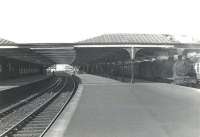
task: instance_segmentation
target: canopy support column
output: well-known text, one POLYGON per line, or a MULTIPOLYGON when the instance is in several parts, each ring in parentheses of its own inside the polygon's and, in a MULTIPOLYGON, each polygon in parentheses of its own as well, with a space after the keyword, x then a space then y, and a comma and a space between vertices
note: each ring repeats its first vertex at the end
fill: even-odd
POLYGON ((133 45, 129 48, 125 48, 128 52, 130 56, 130 60, 131 70, 131 83, 134 84, 135 82, 135 76, 134 72, 136 72, 134 70, 135 56, 138 51, 142 49, 141 48, 137 48, 133 45))
POLYGON ((135 81, 134 74, 134 68, 135 54, 135 49, 132 45, 131 50, 131 82, 133 85, 135 81))

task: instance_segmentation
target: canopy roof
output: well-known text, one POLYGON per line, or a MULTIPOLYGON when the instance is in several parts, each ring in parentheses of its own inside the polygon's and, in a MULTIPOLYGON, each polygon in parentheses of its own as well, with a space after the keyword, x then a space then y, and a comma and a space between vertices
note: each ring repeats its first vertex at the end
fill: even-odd
POLYGON ((56 63, 54 64, 70 64, 74 61, 76 56, 76 52, 73 47, 59 47, 57 48, 31 48, 31 50, 41 55, 46 57, 54 62, 56 63))
POLYGON ((122 59, 129 57, 127 56, 128 52, 125 49, 129 47, 133 47, 144 48, 148 47, 155 48, 200 48, 200 43, 182 43, 178 41, 174 40, 172 35, 162 34, 106 34, 91 38, 77 42, 71 43, 18 43, 16 44, 12 42, 4 40, 1 40, 0 48, 0 54, 9 57, 13 56, 18 59, 23 60, 40 63, 44 65, 49 66, 53 64, 69 64, 76 63, 80 64, 92 62, 96 60, 100 60, 104 58, 111 58, 115 59, 118 57, 122 57, 122 59), (1 47, 5 46, 10 47, 14 46, 15 48, 13 50, 4 49, 1 47), (8 56, 3 52, 6 50, 7 53, 9 51, 8 56), (20 54, 17 53, 20 52, 20 54), (16 48, 21 48, 19 49, 16 48))
POLYGON ((4 45, 13 44, 15 43, 1 38, 0 39, 0 46, 4 45))
POLYGON ((96 44, 94 45, 103 44, 121 44, 119 45, 128 44, 145 44, 150 44, 154 45, 154 44, 158 45, 172 44, 176 42, 178 42, 173 40, 171 35, 161 34, 106 34, 91 38, 81 41, 78 42, 78 44, 96 44))
POLYGON ((52 61, 46 57, 42 55, 35 52, 28 48, 21 48, 23 49, 17 48, 17 44, 13 42, 0 38, 0 56, 3 56, 9 58, 16 59, 22 61, 28 62, 36 64, 39 64, 45 66, 50 66, 48 65, 53 64, 56 63, 52 61))

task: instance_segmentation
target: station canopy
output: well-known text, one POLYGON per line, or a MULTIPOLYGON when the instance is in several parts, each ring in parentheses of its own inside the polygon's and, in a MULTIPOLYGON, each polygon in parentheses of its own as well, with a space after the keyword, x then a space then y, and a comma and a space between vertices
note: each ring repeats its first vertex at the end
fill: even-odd
POLYGON ((180 42, 174 40, 171 35, 153 34, 104 34, 106 35, 102 35, 92 38, 77 42, 75 46, 77 49, 77 57, 74 63, 80 64, 85 63, 92 63, 92 62, 104 60, 105 61, 113 60, 113 61, 130 59, 130 56, 128 51, 129 47, 147 48, 150 47, 152 48, 147 50, 155 50, 155 48, 169 48, 173 47, 173 43, 178 43, 180 42))
POLYGON ((34 62, 48 66, 55 64, 78 64, 91 63, 96 61, 107 60, 120 60, 118 59, 124 60, 130 58, 127 48, 128 49, 131 47, 141 48, 143 49, 148 48, 148 50, 154 50, 160 48, 198 48, 200 47, 199 43, 182 43, 173 39, 173 35, 161 34, 106 34, 102 35, 77 42, 71 43, 14 43, 10 43, 4 40, 4 44, 0 45, 2 48, 0 49, 1 55, 8 57, 13 57, 21 60, 25 60, 29 61, 34 62), (6 55, 1 53, 5 53, 4 51, 9 52, 6 55), (5 46, 10 47, 4 49, 5 46))
POLYGON ((15 43, 11 41, 10 41, 0 38, 0 56, 4 56, 4 57, 18 60, 26 62, 34 63, 35 64, 39 64, 45 66, 50 66, 48 65, 55 63, 51 61, 51 60, 44 56, 40 54, 36 53, 30 49, 28 48, 18 48, 18 45, 15 43))
POLYGON ((87 39, 82 41, 78 41, 80 42, 76 43, 81 45, 77 47, 84 47, 88 44, 87 48, 90 45, 95 45, 101 47, 103 46, 101 45, 107 45, 107 47, 112 47, 113 44, 113 47, 130 47, 130 45, 138 47, 148 47, 148 45, 152 45, 150 46, 151 48, 154 44, 155 45, 157 46, 155 47, 167 45, 171 45, 174 43, 178 43, 178 42, 173 40, 171 35, 157 34, 104 34, 106 35, 101 35, 96 37, 87 39), (145 45, 147 46, 142 46, 145 45))

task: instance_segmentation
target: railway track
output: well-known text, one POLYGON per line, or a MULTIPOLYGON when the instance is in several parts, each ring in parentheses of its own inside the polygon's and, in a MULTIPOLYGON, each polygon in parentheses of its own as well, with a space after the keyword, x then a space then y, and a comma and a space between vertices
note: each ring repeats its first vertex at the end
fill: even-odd
POLYGON ((18 108, 28 103, 34 99, 42 95, 46 92, 48 92, 48 90, 52 88, 57 84, 58 84, 59 80, 54 80, 56 81, 51 81, 47 86, 46 88, 38 89, 39 91, 34 94, 30 95, 30 96, 24 99, 23 99, 17 103, 14 104, 6 108, 1 110, 0 113, 0 120, 5 116, 14 111, 18 108))
MULTIPOLYGON (((6 125, 2 127, 3 124, 0 125, 0 137, 42 137, 48 129, 52 123, 53 123, 64 108, 67 105, 75 91, 71 92, 66 92, 67 85, 66 84, 66 78, 62 78, 56 85, 53 89, 50 90, 48 95, 44 93, 44 94, 33 100, 31 104, 31 105, 35 107, 30 107, 30 103, 29 105, 24 105, 25 108, 21 107, 19 107, 19 112, 24 110, 24 109, 28 108, 29 112, 25 115, 14 118, 11 117, 11 121, 6 125), (37 99, 40 98, 39 100, 37 99)), ((0 119, 0 123, 8 122, 4 120, 4 121, 0 119)), ((6 115, 7 119, 11 116, 6 115)), ((22 113, 15 113, 15 114, 19 115, 22 113)), ((75 88, 75 83, 73 83, 74 85, 74 90, 75 88)))
POLYGON ((58 79, 54 84, 45 90, 43 91, 39 94, 30 98, 30 99, 24 101, 26 102, 20 103, 15 107, 9 109, 5 111, 3 111, 0 120, 0 134, 1 134, 7 130, 13 125, 17 123, 24 117, 30 114, 30 112, 34 109, 39 105, 43 103, 46 100, 53 95, 52 91, 55 90, 56 90, 57 86, 61 81, 61 79, 58 79))

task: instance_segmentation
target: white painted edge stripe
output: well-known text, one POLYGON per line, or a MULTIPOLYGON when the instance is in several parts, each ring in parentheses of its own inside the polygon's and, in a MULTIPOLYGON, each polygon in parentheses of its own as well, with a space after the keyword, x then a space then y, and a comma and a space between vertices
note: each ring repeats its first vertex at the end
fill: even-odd
POLYGON ((81 84, 80 84, 74 96, 66 107, 61 114, 60 117, 58 117, 57 121, 52 125, 55 125, 51 127, 47 132, 44 137, 65 137, 65 134, 72 118, 75 111, 76 110, 80 100, 83 90, 84 86, 81 84))
POLYGON ((65 123, 66 129, 65 131, 66 131, 68 127, 72 117, 75 111, 76 110, 79 103, 80 99, 82 95, 83 90, 84 88, 82 84, 80 84, 76 92, 76 93, 70 102, 68 106, 68 110, 66 114, 67 114, 67 117, 65 117, 67 120, 66 125, 65 123))
POLYGON ((120 47, 124 48, 133 47, 155 47, 168 48, 172 48, 175 46, 171 45, 76 45, 73 47, 82 48, 86 48, 91 47, 89 48, 102 47, 106 47, 104 48, 113 47, 120 47))
POLYGON ((65 49, 72 50, 73 52, 73 47, 48 47, 50 48, 46 47, 41 48, 43 47, 33 47, 29 49, 35 50, 33 49, 40 50, 38 49, 44 50, 45 49, 49 50, 60 49, 65 49))

